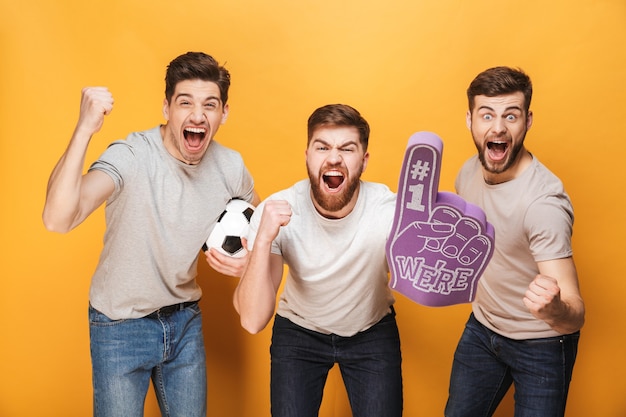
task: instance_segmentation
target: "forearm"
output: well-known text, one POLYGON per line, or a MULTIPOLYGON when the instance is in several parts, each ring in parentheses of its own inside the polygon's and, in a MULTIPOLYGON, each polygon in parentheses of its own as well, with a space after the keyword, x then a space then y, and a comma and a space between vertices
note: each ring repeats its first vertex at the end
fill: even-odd
POLYGON ((585 309, 583 301, 581 297, 573 297, 568 300, 562 300, 562 312, 544 320, 550 325, 552 329, 561 334, 571 334, 581 329, 585 320, 585 309))
POLYGON ((280 261, 280 270, 276 267, 277 262, 273 259, 268 247, 262 247, 265 245, 257 245, 250 255, 250 260, 235 291, 233 299, 234 306, 240 316, 241 326, 253 335, 264 329, 271 319, 275 311, 276 297, 279 282, 282 277, 282 261, 280 261))
POLYGON ((583 299, 580 293, 576 268, 572 257, 540 262, 538 262, 540 272, 529 286, 528 290, 524 298, 524 302, 534 316, 546 322, 554 330, 562 334, 571 334, 581 329, 584 323, 585 309, 583 299))
POLYGON ((113 98, 106 87, 85 87, 81 93, 81 102, 79 119, 68 146, 65 152, 55 167, 50 177, 47 189, 47 194, 42 217, 45 225, 50 231, 67 232, 79 224, 112 193, 114 186, 112 181, 104 173, 92 175, 82 175, 86 152, 92 136, 101 129, 105 115, 109 114, 113 107, 113 98))

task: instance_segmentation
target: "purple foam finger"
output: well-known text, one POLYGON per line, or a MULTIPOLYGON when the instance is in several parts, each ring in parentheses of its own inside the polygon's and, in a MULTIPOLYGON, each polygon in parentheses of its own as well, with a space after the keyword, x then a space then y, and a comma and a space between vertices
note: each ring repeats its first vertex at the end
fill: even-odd
POLYGON ((429 306, 445 306, 473 301, 478 281, 493 253, 495 235, 492 225, 487 222, 484 212, 478 207, 468 203, 456 194, 438 191, 440 169, 444 142, 432 132, 417 132, 409 139, 400 175, 394 219, 386 250, 391 272, 390 287, 418 303, 429 306))
POLYGON ((436 199, 440 169, 440 163, 443 144, 440 138, 431 132, 419 132, 412 135, 409 139, 399 181, 398 196, 394 221, 394 228, 402 229, 415 220, 428 220, 428 215, 431 211, 430 203, 436 199), (403 216, 402 207, 408 208, 413 213, 409 216, 403 216), (438 182, 433 184, 433 180, 438 182))
POLYGON ((495 237, 495 232, 492 225, 487 222, 486 216, 483 210, 479 207, 475 205, 470 203, 466 203, 465 212, 466 216, 476 219, 481 225, 486 225, 487 229, 485 232, 491 236, 492 238, 495 237))
MULTIPOLYGON (((467 243, 463 248, 458 255, 458 259, 461 264, 466 265, 470 265, 482 259, 486 253, 490 251, 492 246, 489 240, 484 236, 476 235, 469 239, 467 243)), ((480 273, 482 274, 482 270, 480 273)))

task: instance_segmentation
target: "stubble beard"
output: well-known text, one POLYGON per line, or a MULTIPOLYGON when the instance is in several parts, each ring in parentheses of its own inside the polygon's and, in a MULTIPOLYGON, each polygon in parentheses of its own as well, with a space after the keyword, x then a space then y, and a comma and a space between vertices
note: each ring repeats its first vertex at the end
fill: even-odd
POLYGON ((483 144, 485 142, 480 142, 474 139, 474 142, 478 152, 479 160, 486 171, 492 174, 501 174, 511 168, 518 159, 521 151, 524 145, 525 132, 521 141, 520 141, 510 149, 506 158, 503 162, 496 164, 490 163, 485 156, 488 151, 487 145, 483 144))

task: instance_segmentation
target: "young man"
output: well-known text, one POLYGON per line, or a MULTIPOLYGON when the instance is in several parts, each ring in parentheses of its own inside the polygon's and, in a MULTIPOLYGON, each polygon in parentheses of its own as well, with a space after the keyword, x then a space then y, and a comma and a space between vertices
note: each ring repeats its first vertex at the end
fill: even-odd
POLYGON ((234 304, 244 328, 253 334, 262 330, 274 315, 277 292, 283 276, 283 262, 290 268, 274 319, 271 353, 271 410, 274 417, 317 417, 328 372, 337 362, 341 371, 354 417, 400 417, 403 407, 400 343, 393 306, 394 300, 388 285, 385 245, 391 227, 395 206, 395 195, 384 185, 359 180, 368 162, 369 125, 359 112, 347 105, 327 105, 314 111, 308 121, 308 144, 305 154, 309 178, 271 196, 257 208, 251 224, 250 259, 234 295, 234 304))
MULTIPOLYGON (((106 231, 100 260, 91 282, 89 314, 94 394, 94 415, 101 417, 118 416, 142 416, 146 393, 151 377, 163 416, 206 416, 206 369, 200 309, 198 303, 202 292, 196 281, 198 253, 226 203, 235 196, 257 204, 252 178, 238 153, 212 140, 228 114, 229 72, 209 55, 189 52, 176 58, 167 67, 163 113, 167 123, 146 131, 133 133, 126 140, 113 142, 86 174, 82 174, 86 151, 92 136, 101 129, 105 116, 113 110, 113 98, 105 87, 83 88, 78 122, 68 147, 51 174, 43 216, 44 224, 50 231, 66 232, 76 227, 98 207, 106 201, 106 231)), ((246 259, 229 258, 212 250, 207 255, 208 264, 221 273, 239 276, 246 259)))
POLYGON ((515 417, 563 416, 585 310, 578 283, 571 245, 573 209, 561 182, 524 147, 524 138, 534 119, 530 109, 532 86, 529 77, 523 71, 504 67, 496 67, 484 71, 473 80, 468 89, 469 110, 466 117, 478 154, 465 163, 457 176, 456 189, 462 198, 481 207, 495 228, 495 252, 479 283, 472 313, 457 347, 452 368, 448 402, 445 411, 447 417, 491 416, 511 385, 515 386, 515 417))

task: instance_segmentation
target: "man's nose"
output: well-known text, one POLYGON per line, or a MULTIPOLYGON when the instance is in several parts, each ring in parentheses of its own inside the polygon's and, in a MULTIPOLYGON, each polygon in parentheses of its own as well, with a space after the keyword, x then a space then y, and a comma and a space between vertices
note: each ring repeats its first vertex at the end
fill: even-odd
POLYGON ((195 107, 194 107, 191 113, 191 120, 195 123, 199 123, 203 122, 206 117, 203 106, 197 106, 195 107))
POLYGON ((507 130, 506 123, 505 119, 500 117, 495 117, 492 124, 491 129, 494 133, 498 134, 502 134, 503 133, 507 130))
POLYGON ((328 161, 332 163, 337 163, 341 161, 342 159, 341 152, 340 154, 340 150, 334 147, 330 149, 330 150, 328 158, 328 161))

